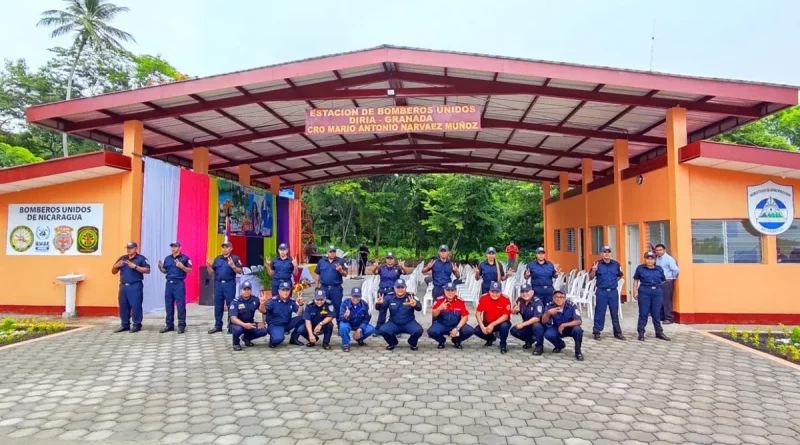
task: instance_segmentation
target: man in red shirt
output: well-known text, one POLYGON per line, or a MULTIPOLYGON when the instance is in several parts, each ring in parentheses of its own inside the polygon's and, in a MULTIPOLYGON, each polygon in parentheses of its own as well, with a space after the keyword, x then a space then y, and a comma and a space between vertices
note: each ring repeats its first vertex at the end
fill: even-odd
POLYGON ((492 282, 488 293, 481 296, 476 311, 476 316, 478 325, 475 329, 474 335, 487 341, 485 346, 492 346, 496 338, 496 333, 499 334, 501 355, 507 353, 507 340, 511 326, 510 320, 511 316, 511 307, 510 300, 502 294, 500 285, 496 282, 492 282))
POLYGON ((464 301, 459 298, 456 292, 456 285, 450 281, 444 287, 444 296, 438 298, 432 307, 433 321, 432 325, 428 330, 428 335, 438 343, 438 349, 445 349, 446 336, 450 338, 455 348, 462 349, 461 343, 474 334, 473 328, 467 324, 469 312, 464 301))
POLYGON ((508 260, 508 267, 507 267, 509 271, 516 269, 517 261, 517 257, 519 250, 515 244, 512 240, 509 245, 506 247, 506 251, 508 260))

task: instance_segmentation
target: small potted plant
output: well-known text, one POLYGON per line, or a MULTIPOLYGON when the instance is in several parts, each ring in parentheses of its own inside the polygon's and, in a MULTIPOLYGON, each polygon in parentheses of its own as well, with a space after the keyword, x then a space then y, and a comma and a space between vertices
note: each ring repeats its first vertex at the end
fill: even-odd
POLYGON ((271 284, 272 286, 272 278, 269 274, 265 268, 252 274, 259 282, 261 285, 261 296, 265 296, 268 298, 272 297, 271 284))

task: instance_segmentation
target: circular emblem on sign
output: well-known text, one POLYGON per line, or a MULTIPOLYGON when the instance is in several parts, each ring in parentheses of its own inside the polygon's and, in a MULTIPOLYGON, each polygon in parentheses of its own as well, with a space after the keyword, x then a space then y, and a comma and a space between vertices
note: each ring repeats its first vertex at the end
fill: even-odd
POLYGON ((55 228, 56 234, 54 238, 53 243, 55 247, 60 253, 64 253, 71 248, 74 243, 74 240, 72 234, 73 228, 66 226, 59 226, 55 228))
POLYGON ((99 232, 98 228, 90 226, 79 227, 77 234, 77 250, 81 253, 92 253, 97 251, 99 246, 99 232))
POLYGON ((29 227, 21 225, 14 228, 10 233, 9 242, 12 248, 19 253, 27 251, 33 245, 34 239, 34 233, 29 227))
POLYGON ((769 197, 758 202, 755 207, 755 214, 757 223, 764 228, 770 230, 777 230, 784 226, 787 222, 787 209, 785 203, 779 199, 773 197, 769 197))
POLYGON ((41 240, 48 240, 50 237, 51 232, 50 227, 46 226, 38 226, 36 229, 36 239, 41 240))

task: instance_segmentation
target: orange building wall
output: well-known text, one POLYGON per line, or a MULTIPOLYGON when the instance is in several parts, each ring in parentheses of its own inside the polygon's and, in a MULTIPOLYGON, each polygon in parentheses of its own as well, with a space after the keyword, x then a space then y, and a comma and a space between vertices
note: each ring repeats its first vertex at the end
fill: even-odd
POLYGON ((644 180, 642 184, 636 184, 636 178, 627 179, 623 181, 623 221, 627 224, 650 221, 669 220, 669 214, 668 202, 664 197, 667 187, 667 172, 666 167, 642 174, 644 180))
MULTIPOLYGON (((124 253, 124 245, 128 240, 121 239, 120 204, 122 177, 131 173, 126 173, 0 195, 0 233, 7 236, 8 204, 37 203, 103 203, 103 224, 101 236, 101 256, 49 256, 45 257, 29 256, 7 256, 4 248, 0 253, 0 267, 7 282, 5 286, 0 286, 0 310, 5 306, 47 306, 53 309, 39 312, 61 312, 65 303, 64 285, 55 280, 55 276, 71 273, 81 273, 86 275, 86 279, 78 284, 76 305, 79 315, 114 314, 117 310, 117 292, 119 277, 111 274, 111 267, 115 259, 124 253)), ((34 307, 31 312, 37 312, 34 307)))
MULTIPOLYGON (((561 229, 561 252, 554 249, 546 254, 548 259, 565 271, 578 267, 579 260, 577 243, 579 242, 579 230, 583 225, 584 217, 583 196, 579 195, 547 205, 547 216, 548 220, 547 225, 548 230, 547 237, 554 237, 554 229, 561 229), (575 252, 567 252, 566 248, 567 240, 566 228, 575 228, 575 252)), ((549 243, 555 247, 555 242, 554 240, 549 243)))
MULTIPOLYGON (((589 229, 586 235, 589 239, 589 244, 591 247, 591 227, 599 226, 603 226, 603 239, 600 244, 602 246, 608 242, 608 226, 615 225, 614 215, 615 209, 613 204, 615 200, 614 187, 607 186, 602 188, 589 192, 589 229)), ((590 267, 594 262, 600 260, 600 255, 595 255, 588 251, 586 267, 590 267)))

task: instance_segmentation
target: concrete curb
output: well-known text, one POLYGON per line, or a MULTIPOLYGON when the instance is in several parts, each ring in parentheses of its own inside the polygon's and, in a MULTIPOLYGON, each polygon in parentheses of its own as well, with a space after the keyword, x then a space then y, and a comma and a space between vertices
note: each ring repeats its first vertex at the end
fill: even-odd
POLYGON ((737 342, 720 337, 713 334, 721 331, 698 330, 698 332, 705 336, 724 343, 728 344, 737 348, 770 360, 788 367, 800 372, 800 365, 785 360, 755 349, 748 347, 737 342))

